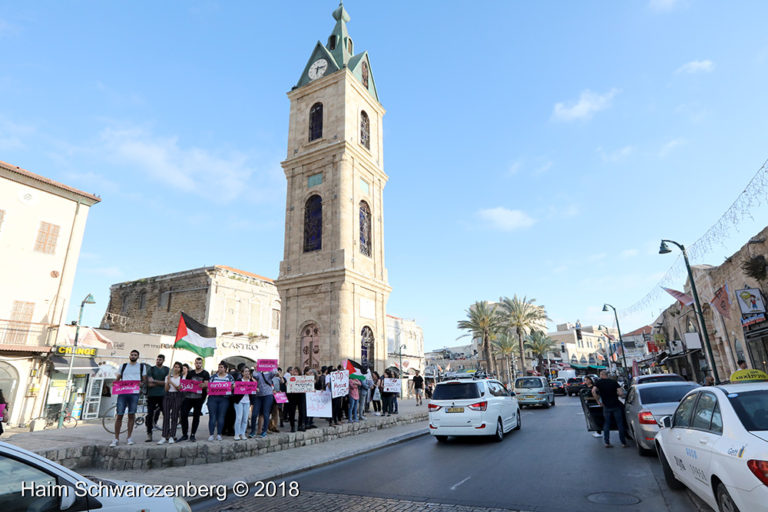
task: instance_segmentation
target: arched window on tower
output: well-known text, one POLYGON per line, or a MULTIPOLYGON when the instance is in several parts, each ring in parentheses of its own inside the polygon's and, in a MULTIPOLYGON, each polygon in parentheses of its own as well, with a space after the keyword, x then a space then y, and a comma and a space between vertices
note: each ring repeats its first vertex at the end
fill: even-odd
POLYGON ((361 332, 361 363, 366 364, 371 368, 375 365, 375 342, 374 335, 371 328, 367 326, 364 326, 361 332))
POLYGON ((322 137, 323 127, 323 104, 318 102, 311 107, 309 117, 309 142, 313 141, 322 137))
POLYGON ((367 88, 369 87, 369 68, 367 62, 363 61, 361 71, 363 85, 367 88))
POLYGON ((368 149, 370 149, 370 121, 368 116, 365 111, 361 111, 360 132, 360 143, 368 149))
POLYGON ((329 38, 328 49, 331 50, 335 50, 336 46, 336 37, 335 35, 331 35, 329 38))
POLYGON ((304 252, 320 250, 322 246, 322 201, 320 195, 313 195, 305 202, 304 223, 304 252))
POLYGON ((359 210, 360 232, 360 252, 367 256, 371 256, 371 212, 369 206, 365 201, 361 201, 359 210))

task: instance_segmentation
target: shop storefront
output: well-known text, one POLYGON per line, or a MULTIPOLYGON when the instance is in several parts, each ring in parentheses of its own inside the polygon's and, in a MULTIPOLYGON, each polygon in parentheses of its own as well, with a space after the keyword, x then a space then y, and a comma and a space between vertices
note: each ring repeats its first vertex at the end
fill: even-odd
POLYGON ((51 377, 44 409, 41 416, 50 417, 57 417, 62 404, 66 400, 65 408, 77 420, 83 419, 83 413, 89 381, 98 371, 98 366, 93 359, 97 354, 97 349, 89 347, 75 347, 62 345, 53 347, 49 361, 52 365, 51 372, 51 377), (67 379, 71 372, 72 392, 67 396, 67 379))
POLYGON ((9 426, 15 426, 24 425, 31 418, 36 416, 41 407, 48 381, 45 366, 46 355, 52 347, 35 347, 0 345, 0 390, 8 406, 4 421, 9 426))
POLYGON ((768 373, 768 322, 764 320, 765 315, 760 315, 764 319, 758 323, 746 327, 744 333, 748 352, 752 368, 758 369, 768 373))

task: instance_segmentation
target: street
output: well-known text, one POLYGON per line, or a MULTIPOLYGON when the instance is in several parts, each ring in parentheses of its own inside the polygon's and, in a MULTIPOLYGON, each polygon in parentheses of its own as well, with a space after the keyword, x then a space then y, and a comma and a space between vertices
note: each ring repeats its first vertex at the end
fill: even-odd
POLYGON ((325 510, 449 510, 454 511, 479 510, 578 511, 697 511, 686 493, 669 490, 664 482, 660 465, 656 457, 640 457, 634 448, 622 449, 613 432, 614 449, 604 449, 601 439, 594 438, 587 432, 578 398, 558 397, 556 407, 549 409, 523 409, 522 414, 522 430, 508 433, 502 443, 496 443, 483 439, 451 439, 445 444, 439 444, 429 435, 287 478, 285 482, 298 481, 301 495, 297 497, 251 498, 234 499, 221 504, 201 502, 195 510, 231 511, 238 510, 308 510, 316 507, 325 510))

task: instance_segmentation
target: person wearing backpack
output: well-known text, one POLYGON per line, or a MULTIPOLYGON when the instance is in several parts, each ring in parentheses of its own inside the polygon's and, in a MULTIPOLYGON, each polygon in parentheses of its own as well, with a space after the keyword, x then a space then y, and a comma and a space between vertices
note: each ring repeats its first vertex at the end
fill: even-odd
MULTIPOLYGON (((115 438, 109 446, 113 447, 117 446, 119 442, 119 437, 122 426, 123 416, 127 408, 128 413, 127 434, 127 444, 130 445, 134 444, 132 437, 133 430, 139 397, 139 392, 128 394, 120 394, 117 398, 115 422, 115 438)), ((141 385, 147 383, 146 365, 138 361, 140 353, 136 350, 131 350, 129 357, 129 362, 122 365, 115 381, 130 381, 137 382, 141 385)))
POLYGON ((164 354, 159 354, 156 359, 156 364, 147 370, 147 374, 148 390, 146 394, 147 398, 147 415, 145 421, 147 436, 146 442, 153 442, 153 427, 159 423, 159 419, 160 413, 163 409, 164 398, 166 393, 165 388, 166 377, 169 375, 169 368, 163 364, 165 359, 164 354))

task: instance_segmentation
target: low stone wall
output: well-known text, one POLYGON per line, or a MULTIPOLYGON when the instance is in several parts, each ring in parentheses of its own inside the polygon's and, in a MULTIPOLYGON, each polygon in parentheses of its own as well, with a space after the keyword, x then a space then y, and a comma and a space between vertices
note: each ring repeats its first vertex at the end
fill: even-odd
POLYGON ((265 438, 258 438, 236 441, 230 438, 215 442, 201 441, 159 445, 155 444, 111 447, 103 445, 96 445, 48 450, 34 450, 40 455, 71 469, 84 468, 98 468, 110 470, 149 470, 170 467, 222 462, 320 443, 344 437, 362 434, 380 429, 424 421, 428 419, 427 411, 421 413, 377 418, 373 421, 351 423, 330 427, 320 427, 303 432, 272 434, 265 438))

